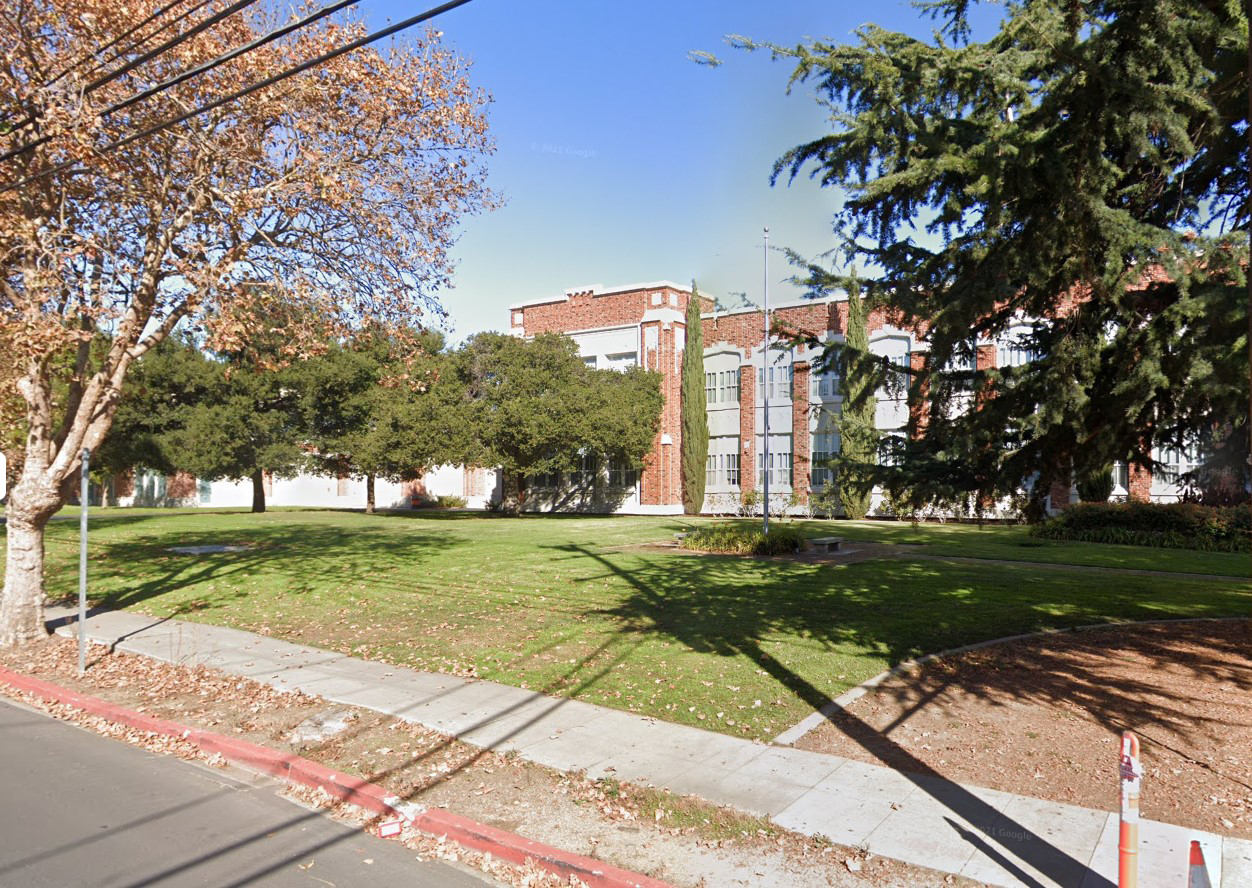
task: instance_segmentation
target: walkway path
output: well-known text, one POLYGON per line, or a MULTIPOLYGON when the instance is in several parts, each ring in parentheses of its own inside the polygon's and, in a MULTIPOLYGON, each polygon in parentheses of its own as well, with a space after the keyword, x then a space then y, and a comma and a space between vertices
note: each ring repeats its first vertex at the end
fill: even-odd
MULTIPOLYGON (((368 708, 454 735, 467 742, 564 770, 584 770, 593 778, 608 776, 660 786, 768 817, 781 826, 889 857, 1003 886, 1059 886, 1063 888, 1111 888, 1116 882, 1118 815, 1010 794, 787 747, 770 746, 615 710, 483 681, 472 681, 363 660, 232 629, 118 612, 91 615, 86 626, 91 640, 171 662, 203 664, 283 688, 296 689, 339 703, 368 708)), ((1186 883, 1189 840, 1201 841, 1215 888, 1244 888, 1252 884, 1252 843, 1146 820, 1141 824, 1141 888, 1175 888, 1186 883)), ((74 633, 72 610, 52 610, 64 634, 74 633)))

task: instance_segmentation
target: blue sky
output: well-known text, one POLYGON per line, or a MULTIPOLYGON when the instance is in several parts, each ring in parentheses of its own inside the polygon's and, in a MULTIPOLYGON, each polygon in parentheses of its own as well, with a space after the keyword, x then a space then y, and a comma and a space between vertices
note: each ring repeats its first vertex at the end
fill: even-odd
MULTIPOLYGON (((785 94, 791 65, 726 47, 728 33, 791 46, 809 36, 853 40, 853 30, 867 21, 926 37, 934 27, 904 0, 868 4, 833 0, 785 0, 776 4, 743 0, 637 0, 631 4, 597 0, 476 0, 435 20, 446 41, 474 62, 473 79, 494 96, 489 118, 498 148, 490 163, 489 182, 507 201, 502 209, 466 220, 454 254, 459 263, 454 288, 442 294, 455 341, 477 331, 507 327, 509 304, 559 295, 567 288, 594 284, 617 285, 655 280, 698 281, 702 291, 730 303, 738 291, 759 302, 763 286, 761 233, 769 225, 771 243, 814 255, 832 247, 831 222, 840 194, 805 180, 769 187, 771 164, 788 149, 825 131, 826 118, 806 86, 785 94), (714 51, 725 63, 715 69, 689 60, 691 50, 714 51)), ((372 27, 413 14, 418 3, 374 0, 362 5, 372 27)), ((800 292, 783 282, 790 272, 780 255, 770 257, 771 301, 796 299, 800 292)), ((999 5, 990 4, 977 19, 989 25, 999 16, 999 5)))

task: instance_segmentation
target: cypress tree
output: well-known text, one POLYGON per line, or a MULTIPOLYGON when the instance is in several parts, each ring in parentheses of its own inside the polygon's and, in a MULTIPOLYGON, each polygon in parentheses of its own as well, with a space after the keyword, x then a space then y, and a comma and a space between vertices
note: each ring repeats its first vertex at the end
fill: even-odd
POLYGON ((840 454, 836 462, 836 487, 847 518, 860 519, 865 517, 870 507, 872 484, 871 472, 876 459, 878 433, 875 424, 876 402, 875 393, 878 375, 875 363, 869 351, 865 306, 860 296, 860 288, 854 271, 848 285, 848 315, 844 345, 839 351, 838 362, 842 408, 838 423, 841 445, 840 454))
POLYGON ((686 339, 682 362, 681 387, 681 428, 682 432, 681 463, 682 491, 685 514, 700 514, 705 496, 705 477, 709 440, 703 354, 704 348, 700 312, 700 297, 694 280, 686 314, 686 339))

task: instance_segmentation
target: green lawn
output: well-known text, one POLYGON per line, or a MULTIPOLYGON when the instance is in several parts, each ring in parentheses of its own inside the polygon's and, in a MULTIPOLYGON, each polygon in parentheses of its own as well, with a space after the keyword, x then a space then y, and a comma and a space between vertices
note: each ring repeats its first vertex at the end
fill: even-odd
MULTIPOLYGON (((908 656, 1050 626, 1160 617, 1245 615, 1252 612, 1248 557, 1055 542, 1035 547, 1019 528, 839 522, 800 525, 810 535, 837 533, 851 539, 920 543, 919 552, 1229 575, 1229 580, 1083 572, 1030 564, 958 563, 908 558, 840 565, 643 552, 631 545, 667 539, 690 523, 683 518, 530 517, 510 520, 466 513, 412 513, 372 516, 347 512, 279 510, 256 516, 244 512, 117 510, 93 515, 91 590, 96 602, 143 612, 225 624, 419 668, 459 672, 765 740, 809 714, 817 704, 908 656), (168 547, 211 543, 247 544, 249 551, 196 557, 171 554, 168 547)), ((49 592, 54 597, 76 594, 77 523, 63 520, 49 529, 49 592)))

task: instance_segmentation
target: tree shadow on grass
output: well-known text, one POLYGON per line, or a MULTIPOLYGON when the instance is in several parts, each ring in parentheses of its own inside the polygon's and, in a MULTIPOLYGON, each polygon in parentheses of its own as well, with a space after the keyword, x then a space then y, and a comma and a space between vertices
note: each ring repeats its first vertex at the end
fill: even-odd
MULTIPOLYGON (((228 584, 268 571, 284 584, 284 592, 297 595, 310 591, 337 577, 350 584, 379 570, 380 565, 417 569, 430 556, 468 541, 436 533, 372 533, 367 526, 350 528, 313 524, 258 524, 250 527, 178 529, 93 544, 89 588, 105 589, 90 596, 94 605, 112 609, 123 609, 186 589, 224 581, 228 584), (171 552, 172 547, 241 546, 236 551, 189 554, 171 552)), ((222 606, 249 594, 241 590, 208 592, 177 604, 172 615, 222 606)))
MULTIPOLYGON (((842 688, 818 669, 805 676, 766 649, 777 639, 794 638, 828 651, 851 644, 894 663, 916 655, 1011 634, 1116 620, 1245 613, 1249 602, 1246 593, 1217 593, 1201 601, 1180 599, 1169 585, 1137 577, 1096 585, 1079 576, 1036 570, 1012 571, 899 560, 832 567, 762 559, 748 561, 694 557, 612 558, 577 544, 554 547, 573 558, 590 559, 630 586, 623 603, 604 613, 618 620, 624 632, 672 639, 694 651, 748 660, 817 712, 842 688)), ((942 779, 943 775, 860 719, 845 712, 838 729, 863 749, 901 771, 922 790, 976 827, 983 843, 999 844, 998 854, 1029 865, 1066 885, 1086 867, 1020 824, 1013 823, 977 796, 942 779)), ((1082 688, 1088 705, 1113 712, 1128 698, 1138 701, 1137 719, 1179 725, 1169 699, 1147 694, 1148 680, 1082 688)), ((1053 693, 1067 694, 1066 684, 1059 681, 1053 693)), ((1027 884, 1036 884, 1024 871, 1016 873, 1027 884)))

